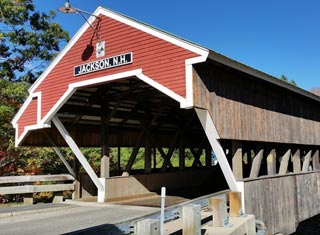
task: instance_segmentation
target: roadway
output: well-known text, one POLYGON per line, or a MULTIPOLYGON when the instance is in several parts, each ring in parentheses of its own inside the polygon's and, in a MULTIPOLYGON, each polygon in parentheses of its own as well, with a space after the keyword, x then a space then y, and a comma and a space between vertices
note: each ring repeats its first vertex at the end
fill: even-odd
POLYGON ((159 208, 135 206, 94 203, 83 203, 82 202, 69 204, 64 203, 58 204, 52 204, 35 206, 24 206, 5 208, 0 208, 0 235, 25 235, 44 234, 48 235, 65 234, 103 234, 102 229, 109 227, 113 227, 117 230, 113 225, 124 221, 140 217, 159 211, 159 208))

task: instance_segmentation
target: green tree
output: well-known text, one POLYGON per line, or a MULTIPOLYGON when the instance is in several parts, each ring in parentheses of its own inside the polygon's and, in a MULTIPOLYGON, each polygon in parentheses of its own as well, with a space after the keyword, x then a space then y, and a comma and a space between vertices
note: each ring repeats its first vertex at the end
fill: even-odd
POLYGON ((280 80, 281 80, 295 86, 297 86, 296 82, 293 80, 289 81, 287 77, 285 75, 281 75, 280 80))
MULTIPOLYGON (((52 173, 66 173, 66 169, 52 148, 39 148, 23 147, 15 148, 14 143, 14 129, 12 128, 11 121, 18 110, 21 104, 25 99, 28 89, 30 85, 26 82, 23 81, 19 82, 12 82, 8 80, 0 79, 0 95, 1 99, 0 104, 0 176, 7 175, 27 174, 52 173)), ((66 149, 62 149, 64 156, 67 156, 69 160, 72 160, 72 156, 66 149)))
POLYGON ((12 175, 30 173, 36 173, 43 170, 46 173, 50 173, 59 169, 64 169, 60 160, 56 157, 54 152, 50 149, 42 148, 14 148, 14 130, 11 124, 11 121, 26 98, 30 85, 37 77, 60 49, 69 39, 68 33, 62 29, 59 24, 52 22, 55 16, 55 12, 43 13, 36 10, 32 0, 0 0, 0 175, 12 175))
POLYGON ((9 174, 19 168, 19 163, 17 164, 16 160, 21 156, 22 152, 19 150, 14 148, 14 131, 11 125, 11 120, 25 98, 29 85, 25 82, 11 82, 7 80, 0 79, 0 95, 1 99, 0 104, 0 175, 5 175, 9 174))
POLYGON ((59 24, 52 22, 55 16, 54 10, 47 13, 42 13, 36 10, 32 0, 0 0, 0 78, 12 81, 22 80, 27 81, 32 83, 41 73, 48 63, 60 49, 61 44, 66 42, 69 40, 69 36, 67 32, 63 30, 59 24))

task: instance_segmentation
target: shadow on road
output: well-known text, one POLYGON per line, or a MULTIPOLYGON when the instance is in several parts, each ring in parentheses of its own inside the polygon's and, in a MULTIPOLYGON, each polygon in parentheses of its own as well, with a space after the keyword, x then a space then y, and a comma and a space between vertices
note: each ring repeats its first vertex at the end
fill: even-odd
POLYGON ((118 235, 124 235, 126 234, 117 227, 111 224, 104 224, 106 225, 101 225, 89 228, 76 231, 68 233, 64 233, 64 235, 103 235, 107 234, 118 235))

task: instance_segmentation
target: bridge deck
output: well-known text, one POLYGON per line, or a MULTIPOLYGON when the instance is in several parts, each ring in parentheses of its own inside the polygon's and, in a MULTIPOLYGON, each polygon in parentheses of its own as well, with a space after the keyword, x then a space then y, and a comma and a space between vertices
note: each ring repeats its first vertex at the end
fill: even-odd
POLYGON ((159 211, 159 209, 157 208, 132 206, 124 205, 101 204, 97 203, 81 203, 79 201, 77 205, 73 204, 54 204, 45 204, 40 207, 36 205, 26 207, 24 206, 4 208, 0 208, 0 225, 1 227, 0 234, 12 235, 45 234, 79 234, 87 231, 88 229, 98 231, 106 227, 111 227, 115 224, 127 220, 137 218, 159 211))

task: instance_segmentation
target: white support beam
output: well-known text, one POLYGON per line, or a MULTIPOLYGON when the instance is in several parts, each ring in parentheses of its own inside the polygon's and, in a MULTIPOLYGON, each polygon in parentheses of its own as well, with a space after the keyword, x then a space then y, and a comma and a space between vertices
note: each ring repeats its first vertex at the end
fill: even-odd
POLYGON ((50 134, 45 133, 46 137, 48 138, 50 142, 53 147, 54 150, 64 164, 68 170, 70 174, 74 177, 76 176, 75 173, 70 165, 65 158, 62 153, 53 140, 49 135, 50 134))
POLYGON ((70 135, 63 125, 59 118, 55 115, 52 119, 53 122, 64 139, 73 152, 88 174, 98 189, 100 191, 104 193, 105 189, 103 185, 90 165, 75 142, 70 135))
POLYGON ((60 150, 57 146, 53 146, 53 148, 56 153, 64 164, 68 170, 70 174, 74 177, 76 176, 75 173, 70 165, 65 158, 60 150))
POLYGON ((232 191, 240 191, 241 189, 239 188, 233 173, 229 164, 226 156, 223 149, 220 144, 218 140, 220 138, 218 134, 217 130, 210 115, 208 111, 206 110, 195 108, 195 110, 201 123, 204 130, 211 146, 216 155, 218 161, 229 187, 232 191))

